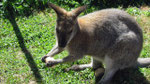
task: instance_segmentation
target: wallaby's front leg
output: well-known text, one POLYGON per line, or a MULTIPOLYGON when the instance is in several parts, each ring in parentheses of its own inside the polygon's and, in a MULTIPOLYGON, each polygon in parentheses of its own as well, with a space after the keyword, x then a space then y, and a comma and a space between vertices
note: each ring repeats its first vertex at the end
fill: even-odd
POLYGON ((56 44, 46 56, 48 56, 52 57, 57 54, 63 51, 64 49, 60 47, 57 45, 56 44))
POLYGON ((97 68, 103 68, 103 64, 99 61, 95 60, 92 56, 91 58, 91 63, 87 64, 75 65, 74 65, 71 67, 66 69, 66 71, 72 70, 79 71, 77 70, 82 70, 88 68, 92 68, 92 66, 95 71, 97 68))
POLYGON ((64 49, 59 47, 57 44, 51 49, 51 50, 48 54, 42 57, 42 62, 46 62, 45 58, 46 59, 48 57, 52 57, 57 54, 63 51, 64 49))
POLYGON ((66 71, 72 70, 79 71, 77 70, 82 70, 88 68, 92 68, 93 66, 94 70, 98 65, 99 67, 99 63, 95 62, 95 61, 91 56, 91 63, 87 64, 75 65, 71 66, 71 67, 66 69, 66 71))
POLYGON ((62 59, 54 59, 51 57, 47 57, 46 60, 46 64, 49 68, 50 67, 59 63, 70 62, 72 62, 79 59, 83 57, 84 56, 81 56, 77 55, 79 56, 74 55, 70 55, 66 57, 65 57, 62 59))

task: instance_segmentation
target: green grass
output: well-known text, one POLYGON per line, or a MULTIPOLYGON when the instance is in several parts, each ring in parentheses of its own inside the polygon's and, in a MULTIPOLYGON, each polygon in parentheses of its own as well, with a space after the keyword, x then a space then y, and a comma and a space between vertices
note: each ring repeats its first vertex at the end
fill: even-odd
MULTIPOLYGON (((5 84, 23 84, 23 83, 27 84, 32 83, 55 84, 89 84, 94 83, 95 79, 93 70, 89 68, 81 71, 76 72, 74 71, 65 72, 64 69, 73 65, 74 64, 80 64, 89 63, 90 61, 90 57, 83 57, 85 58, 72 63, 59 64, 52 68, 49 68, 45 67, 45 64, 41 62, 41 57, 48 53, 55 43, 55 35, 54 31, 55 25, 56 15, 52 12, 49 17, 49 13, 46 12, 45 14, 41 12, 41 13, 36 14, 27 18, 16 18, 16 22, 21 33, 22 34, 18 34, 23 37, 24 45, 29 52, 30 53, 21 50, 24 48, 22 48, 16 35, 15 31, 9 21, 0 19, 0 72, 0 83, 5 84)), ((141 57, 150 57, 150 28, 149 30, 150 24, 150 18, 149 16, 140 14, 136 19, 143 29, 144 37, 144 46, 143 50, 141 54, 141 57)), ((142 82, 140 79, 146 78, 144 79, 150 80, 150 69, 146 68, 140 68, 139 70, 133 71, 135 70, 128 72, 129 71, 125 71, 123 72, 129 74, 129 77, 125 74, 123 76, 121 75, 118 76, 120 80, 125 80, 124 84, 133 84, 137 84, 137 82, 142 82), (127 80, 129 82, 127 83, 126 82, 127 80)), ((55 58, 62 58, 67 55, 67 52, 63 52, 63 53, 56 55, 55 58)), ((115 80, 118 80, 117 76, 115 80)))

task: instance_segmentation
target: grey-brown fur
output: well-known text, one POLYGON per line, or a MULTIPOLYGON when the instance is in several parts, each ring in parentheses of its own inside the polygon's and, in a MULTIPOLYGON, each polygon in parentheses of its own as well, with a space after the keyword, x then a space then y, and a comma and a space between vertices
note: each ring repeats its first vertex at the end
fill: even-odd
POLYGON ((72 11, 68 12, 61 8, 53 4, 49 4, 56 12, 58 17, 57 20, 56 31, 57 41, 55 46, 47 55, 42 58, 43 61, 46 62, 47 66, 52 66, 59 63, 70 62, 77 60, 81 58, 86 55, 88 55, 92 56, 92 61, 90 64, 80 65, 76 65, 69 68, 66 70, 75 70, 82 69, 90 67, 96 68, 100 66, 102 67, 102 63, 105 64, 105 72, 103 78, 97 83, 100 84, 105 84, 109 83, 111 79, 117 70, 122 69, 129 67, 146 66, 150 64, 150 58, 142 58, 142 59, 142 63, 140 62, 141 60, 139 59, 138 58, 142 49, 143 41, 142 31, 141 29, 135 20, 130 15, 123 11, 116 9, 106 9, 94 12, 87 15, 81 17, 77 17, 80 13, 84 11, 86 8, 85 6, 80 7, 72 11), (53 59, 52 56, 59 53, 64 50, 68 50, 69 54, 68 56, 62 59, 53 59), (143 61, 146 60, 146 62, 143 61))

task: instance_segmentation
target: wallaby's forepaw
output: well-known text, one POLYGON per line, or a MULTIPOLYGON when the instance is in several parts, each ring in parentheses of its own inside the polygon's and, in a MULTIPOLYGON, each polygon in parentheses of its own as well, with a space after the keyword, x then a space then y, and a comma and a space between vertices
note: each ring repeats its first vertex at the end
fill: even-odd
POLYGON ((48 61, 46 64, 47 67, 52 67, 58 63, 55 61, 48 61))
POLYGON ((51 67, 55 65, 56 63, 57 65, 57 61, 52 57, 47 56, 43 56, 41 60, 42 60, 42 62, 46 63, 47 68, 48 67, 51 67))
POLYGON ((45 56, 42 58, 43 63, 44 62, 45 62, 47 67, 51 67, 56 64, 58 63, 57 60, 56 61, 53 57, 45 56))
POLYGON ((45 63, 46 62, 45 59, 49 56, 43 56, 41 60, 41 61, 45 63))

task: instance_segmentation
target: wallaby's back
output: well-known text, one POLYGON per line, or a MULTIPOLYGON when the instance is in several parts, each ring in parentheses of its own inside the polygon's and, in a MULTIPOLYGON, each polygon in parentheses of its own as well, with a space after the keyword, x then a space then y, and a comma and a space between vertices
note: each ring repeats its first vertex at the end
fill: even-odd
POLYGON ((69 50, 72 51, 76 51, 82 53, 82 54, 91 55, 96 58, 101 60, 102 59, 107 55, 109 55, 112 59, 119 60, 125 60, 126 62, 131 61, 135 62, 137 59, 141 51, 142 47, 143 40, 142 35, 142 31, 141 29, 136 22, 130 15, 123 11, 116 9, 104 9, 106 10, 97 11, 84 16, 78 18, 78 22, 80 27, 80 31, 75 37, 70 44, 70 46, 69 50))
POLYGON ((118 33, 120 30, 120 33, 127 32, 131 30, 132 31, 136 34, 140 35, 142 38, 142 31, 141 29, 133 17, 132 17, 127 13, 121 10, 117 9, 106 9, 98 11, 97 11, 86 15, 78 18, 79 19, 79 23, 81 27, 81 31, 82 29, 86 30, 90 30, 90 31, 98 28, 111 27, 108 29, 118 29, 118 33))

